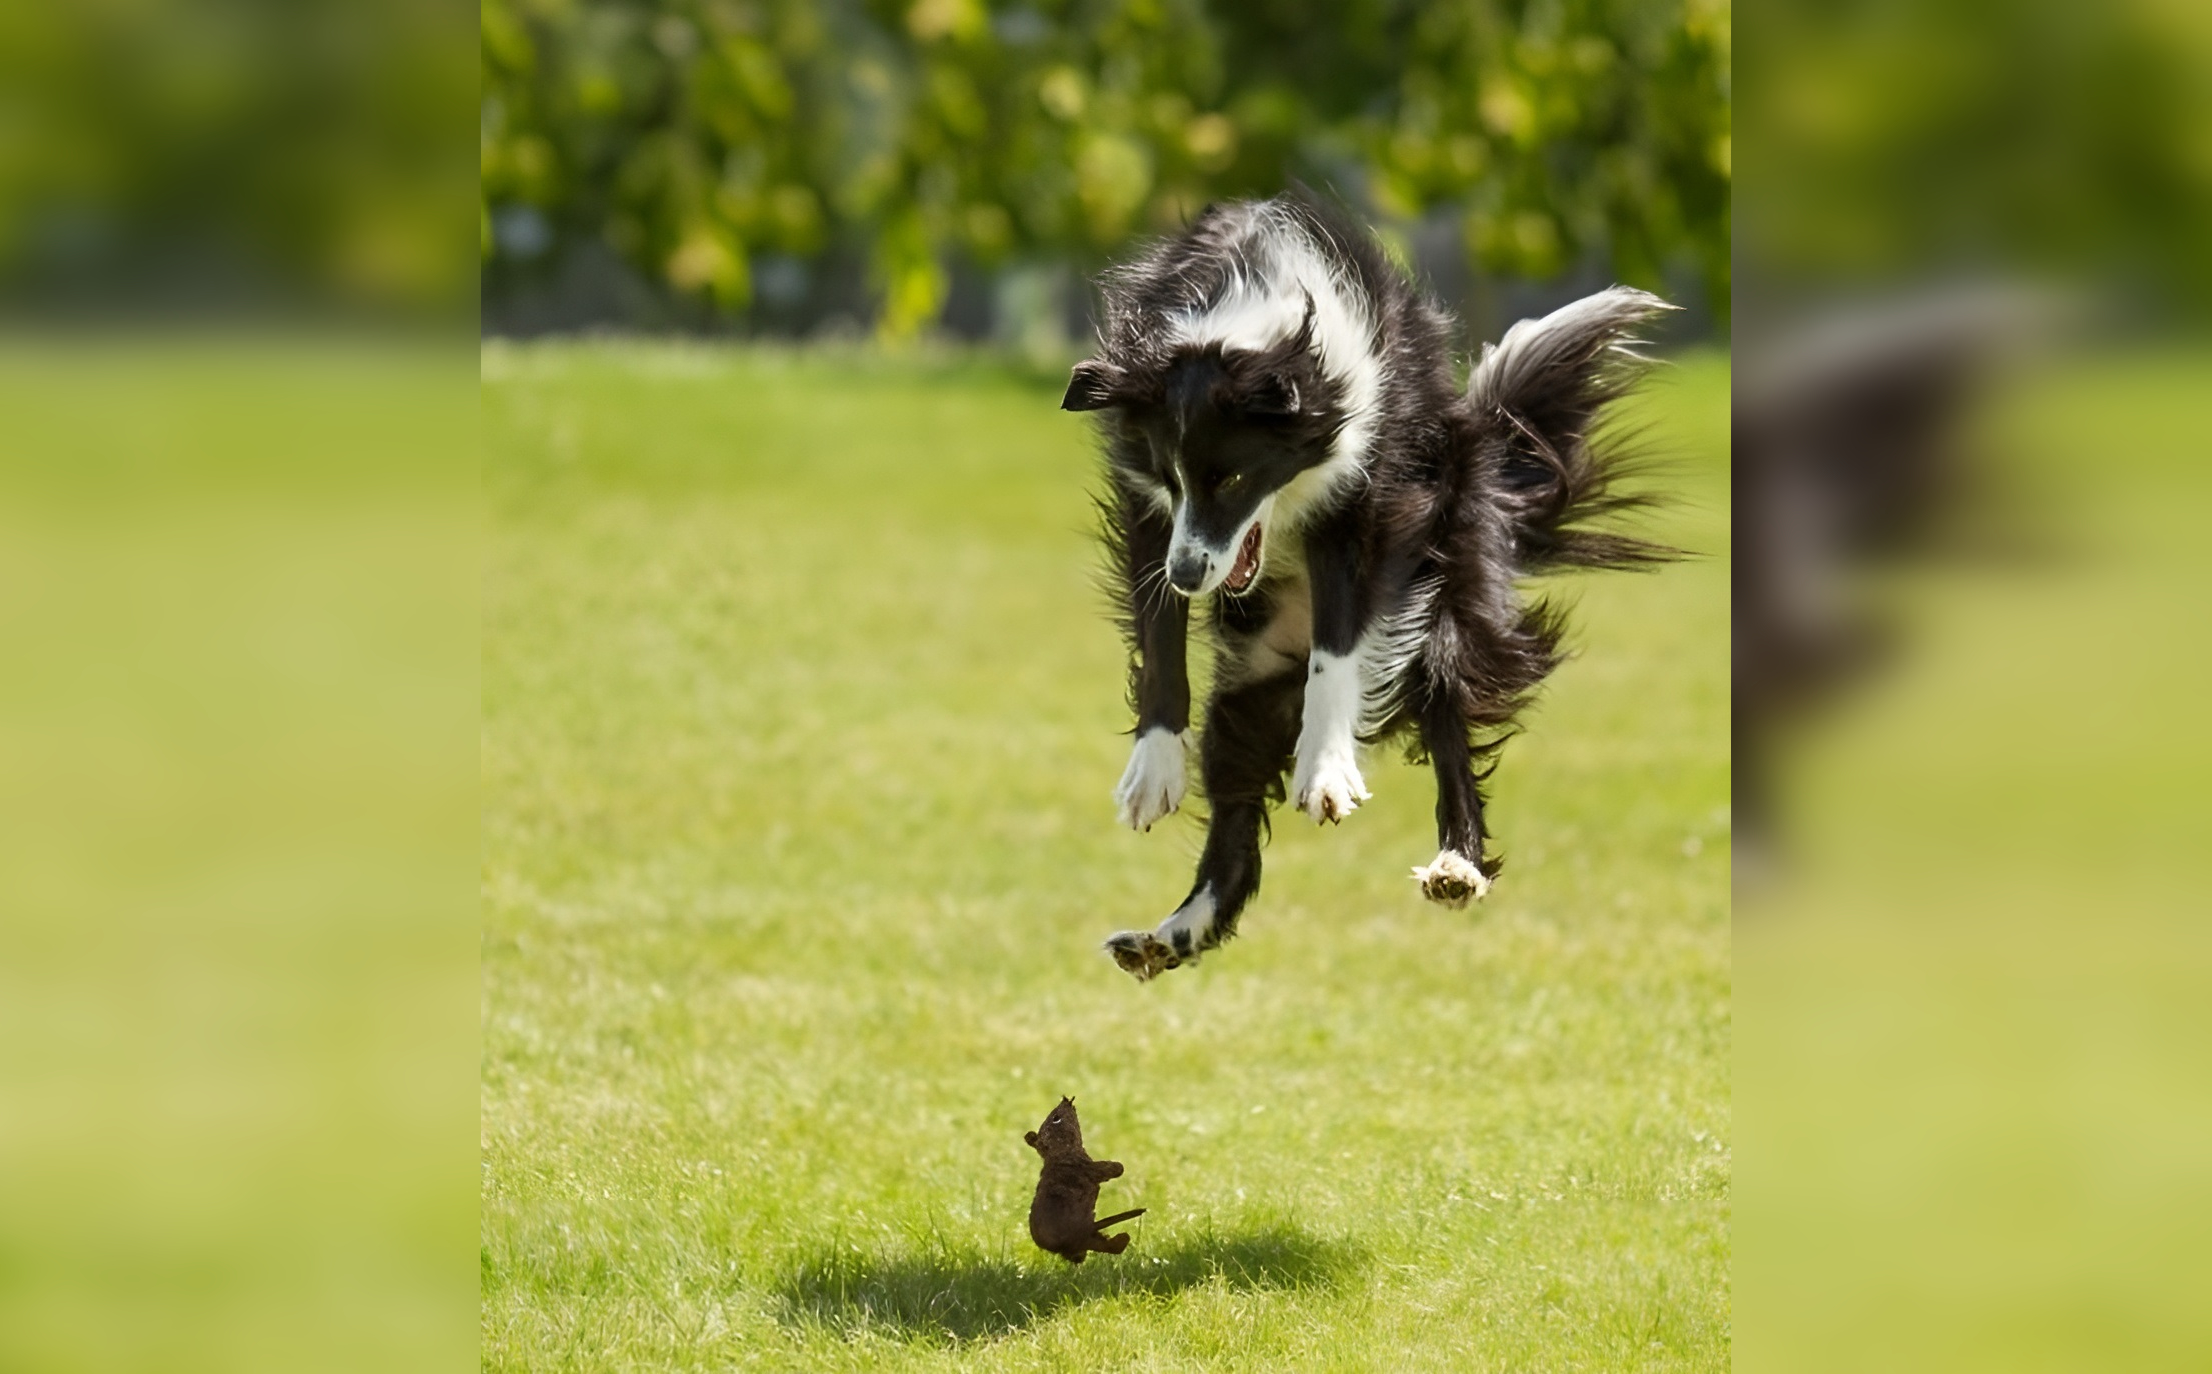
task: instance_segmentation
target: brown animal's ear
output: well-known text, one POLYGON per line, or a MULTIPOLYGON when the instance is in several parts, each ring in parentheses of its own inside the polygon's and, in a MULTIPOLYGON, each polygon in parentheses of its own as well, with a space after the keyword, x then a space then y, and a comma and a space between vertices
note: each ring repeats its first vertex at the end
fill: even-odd
POLYGON ((1093 359, 1077 364, 1071 375, 1071 381, 1062 401, 1062 409, 1073 412, 1090 411, 1106 408, 1118 403, 1116 393, 1125 376, 1120 369, 1102 360, 1093 359))

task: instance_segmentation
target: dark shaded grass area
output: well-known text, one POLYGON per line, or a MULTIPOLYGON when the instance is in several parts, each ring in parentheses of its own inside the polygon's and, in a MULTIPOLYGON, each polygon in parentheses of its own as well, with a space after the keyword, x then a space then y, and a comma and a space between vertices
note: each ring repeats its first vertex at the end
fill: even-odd
POLYGON ((1080 1303, 1133 1296, 1167 1298, 1214 1281, 1239 1292, 1332 1288, 1364 1267, 1367 1257, 1363 1249, 1319 1238, 1291 1225, 1273 1225, 1237 1235, 1188 1237, 1160 1255, 1140 1254, 1141 1239, 1122 1257, 1095 1256, 1083 1265, 1042 1268, 990 1257, 977 1249, 946 1248, 935 1252, 874 1254, 829 1250, 800 1264, 776 1286, 777 1317, 789 1325, 826 1327, 844 1336, 869 1327, 902 1337, 965 1342, 1013 1333, 1080 1303))

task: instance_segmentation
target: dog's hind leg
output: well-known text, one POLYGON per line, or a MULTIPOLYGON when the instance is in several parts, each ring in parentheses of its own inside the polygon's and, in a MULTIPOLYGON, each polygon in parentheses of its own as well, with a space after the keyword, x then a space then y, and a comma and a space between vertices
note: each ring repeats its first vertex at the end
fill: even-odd
POLYGON ((1486 895, 1501 865, 1485 854, 1484 803, 1467 725, 1452 702, 1443 694, 1433 694, 1421 712, 1420 725, 1423 743, 1431 759, 1437 782, 1436 816, 1440 851, 1432 863, 1412 870, 1427 899, 1455 908, 1486 895))
POLYGON ((1123 969, 1143 981, 1195 959, 1232 936, 1242 909, 1258 890, 1268 805, 1284 797, 1284 779, 1298 734, 1303 683, 1295 672, 1218 691, 1209 704, 1200 743, 1201 773, 1211 810, 1209 830, 1190 895, 1154 932, 1126 931, 1109 938, 1106 949, 1123 969))

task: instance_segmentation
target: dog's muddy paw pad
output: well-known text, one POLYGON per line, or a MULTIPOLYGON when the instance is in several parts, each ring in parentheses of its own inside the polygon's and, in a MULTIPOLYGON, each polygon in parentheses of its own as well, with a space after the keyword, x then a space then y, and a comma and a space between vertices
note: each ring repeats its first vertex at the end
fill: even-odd
POLYGON ((1149 981, 1165 971, 1179 966, 1184 960, 1169 944, 1159 939, 1152 931, 1124 931, 1110 937, 1103 945, 1106 951, 1124 971, 1142 981, 1149 981))
POLYGON ((1492 881, 1478 865, 1454 850, 1444 850, 1427 866, 1413 868, 1412 875, 1421 885, 1424 896, 1431 901, 1454 908, 1464 907, 1470 900, 1486 896, 1492 881))

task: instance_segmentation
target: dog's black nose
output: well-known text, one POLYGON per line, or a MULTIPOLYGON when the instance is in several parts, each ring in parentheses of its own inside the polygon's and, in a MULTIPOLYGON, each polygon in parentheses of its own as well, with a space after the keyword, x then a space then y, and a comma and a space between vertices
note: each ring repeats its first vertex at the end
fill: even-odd
POLYGON ((1177 591, 1185 595, 1192 595, 1203 584, 1210 567, 1210 557, 1202 552, 1181 553, 1171 558, 1168 568, 1168 579, 1171 586, 1177 591))

